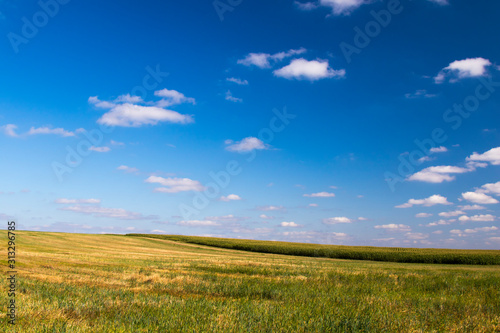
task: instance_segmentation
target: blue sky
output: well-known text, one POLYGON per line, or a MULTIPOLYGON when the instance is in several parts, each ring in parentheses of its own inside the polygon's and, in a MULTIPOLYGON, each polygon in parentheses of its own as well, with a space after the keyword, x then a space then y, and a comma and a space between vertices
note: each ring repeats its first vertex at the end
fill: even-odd
POLYGON ((373 1, 351 0, 290 1, 123 1, 114 3, 44 0, 19 3, 0 3, 0 23, 5 37, 0 41, 0 67, 0 147, 1 151, 0 218, 17 220, 22 228, 32 230, 99 233, 146 232, 341 244, 410 247, 499 248, 500 152, 500 48, 498 41, 500 3, 491 1, 429 0, 373 1))

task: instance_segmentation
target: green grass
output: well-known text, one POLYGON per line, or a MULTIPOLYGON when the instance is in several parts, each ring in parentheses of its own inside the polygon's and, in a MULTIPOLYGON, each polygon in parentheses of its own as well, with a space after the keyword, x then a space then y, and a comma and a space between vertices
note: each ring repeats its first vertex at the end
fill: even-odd
POLYGON ((191 236, 169 235, 129 234, 126 236, 163 239, 180 242, 204 245, 215 247, 264 253, 282 254, 287 255, 343 259, 411 263, 448 264, 477 265, 500 265, 500 250, 459 250, 437 249, 394 248, 350 246, 322 245, 303 243, 295 243, 268 241, 233 239, 191 236))
MULTIPOLYGON (((500 332, 500 266, 415 264, 331 259, 239 251, 160 239, 111 235, 62 234, 19 231, 17 235, 18 275, 18 320, 15 330, 5 323, 7 292, 0 292, 2 332, 291 332, 500 332)), ((4 277, 7 271, 5 256, 0 261, 0 268, 4 277)), ((0 239, 6 244, 6 233, 1 233, 0 239)))

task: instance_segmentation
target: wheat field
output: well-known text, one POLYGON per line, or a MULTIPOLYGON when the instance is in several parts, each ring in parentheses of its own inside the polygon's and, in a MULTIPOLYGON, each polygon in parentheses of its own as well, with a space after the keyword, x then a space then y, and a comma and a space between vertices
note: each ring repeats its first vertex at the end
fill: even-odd
MULTIPOLYGON (((17 262, 17 321, 15 327, 6 323, 7 283, 0 295, 2 307, 2 331, 9 332, 495 332, 500 332, 500 266, 448 265, 362 261, 294 256, 233 250, 159 239, 113 235, 72 234, 19 231, 16 239, 17 262)), ((8 272, 6 254, 0 262, 3 276, 8 272)), ((4 232, 2 238, 7 245, 7 236, 4 232)))

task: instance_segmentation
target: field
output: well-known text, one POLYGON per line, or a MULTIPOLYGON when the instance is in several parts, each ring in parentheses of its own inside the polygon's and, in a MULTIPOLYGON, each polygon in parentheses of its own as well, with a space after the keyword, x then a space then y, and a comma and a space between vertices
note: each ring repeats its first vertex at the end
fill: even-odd
POLYGON ((500 265, 500 251, 496 250, 460 250, 438 249, 395 248, 327 245, 304 243, 272 242, 268 241, 233 239, 191 236, 171 235, 164 235, 128 234, 128 236, 153 238, 170 240, 180 242, 230 249, 250 251, 254 252, 329 258, 380 261, 393 262, 416 263, 456 264, 477 265, 500 265))
MULTIPOLYGON (((5 319, 7 292, 0 292, 2 311, 2 331, 13 332, 500 332, 500 265, 451 265, 349 260, 249 252, 160 239, 114 235, 99 235, 48 233, 22 231, 17 233, 18 281, 17 291, 18 319, 15 330, 7 325, 5 319)), ((7 276, 6 254, 0 262, 2 273, 7 276)), ((2 239, 7 243, 6 233, 2 233, 2 239)))

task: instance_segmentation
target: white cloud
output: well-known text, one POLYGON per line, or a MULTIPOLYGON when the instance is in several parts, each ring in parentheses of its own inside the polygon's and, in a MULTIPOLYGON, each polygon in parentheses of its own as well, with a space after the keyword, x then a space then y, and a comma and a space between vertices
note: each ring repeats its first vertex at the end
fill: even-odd
POLYGON ((432 161, 434 159, 428 156, 424 156, 424 157, 418 159, 418 161, 420 164, 426 162, 432 161))
POLYGON ((334 15, 349 15, 353 11, 360 7, 362 5, 368 3, 364 0, 319 0, 320 6, 326 6, 331 8, 334 15))
POLYGON ((427 234, 421 233, 417 233, 407 232, 405 235, 406 238, 412 240, 421 240, 426 239, 430 236, 427 234))
POLYGON ((486 193, 492 193, 498 195, 500 195, 500 181, 496 183, 491 183, 483 185, 482 187, 486 193))
POLYGON ((257 210, 264 211, 283 211, 284 209, 284 207, 282 206, 277 206, 270 205, 266 206, 261 206, 257 207, 257 210))
POLYGON ((441 219, 441 220, 427 224, 426 226, 428 227, 432 227, 442 225, 448 225, 452 223, 454 221, 448 220, 448 221, 441 219))
POLYGON ((225 95, 225 99, 232 102, 242 102, 244 101, 240 98, 234 97, 231 92, 232 91, 228 90, 227 91, 225 95))
POLYGON ((408 177, 407 180, 412 181, 418 181, 430 183, 441 183, 445 181, 450 181, 455 180, 455 176, 451 176, 451 174, 461 174, 475 171, 476 169, 473 167, 465 168, 453 166, 433 166, 424 169, 408 177))
POLYGON ((306 194, 302 195, 305 197, 322 198, 335 197, 335 195, 334 193, 326 192, 320 192, 318 193, 306 194))
POLYGON ((135 173, 139 172, 139 169, 133 167, 125 166, 127 165, 122 165, 118 167, 117 170, 121 170, 126 172, 129 173, 135 173))
POLYGON ((16 132, 17 126, 13 124, 6 124, 8 125, 1 126, 0 129, 5 135, 12 137, 18 137, 18 135, 16 132))
POLYGON ((109 147, 103 146, 104 147, 99 147, 92 146, 88 149, 91 151, 94 151, 103 153, 108 152, 111 150, 109 147))
POLYGON ((280 52, 275 54, 261 53, 250 53, 243 59, 238 60, 237 63, 246 66, 250 66, 254 65, 260 68, 271 68, 271 62, 276 62, 292 56, 302 54, 306 52, 307 50, 303 48, 298 49, 292 49, 288 51, 284 52, 280 52))
POLYGON ((500 165, 500 147, 496 147, 488 151, 483 154, 479 154, 475 151, 471 156, 467 158, 467 160, 472 161, 477 161, 488 162, 492 164, 493 165, 500 165))
POLYGON ((268 216, 264 214, 260 214, 262 215, 258 216, 262 219, 267 219, 265 220, 269 219, 273 219, 276 218, 272 216, 268 216))
POLYGON ((492 227, 480 227, 472 229, 468 229, 464 230, 465 233, 469 233, 484 232, 489 232, 498 230, 498 227, 494 226, 490 226, 492 227))
POLYGON ((411 231, 411 227, 407 225, 401 224, 389 224, 385 225, 377 225, 373 227, 376 229, 381 229, 389 231, 400 232, 407 232, 411 231))
POLYGON ((233 152, 237 152, 242 153, 249 152, 255 150, 264 150, 269 149, 269 145, 266 144, 259 139, 255 137, 248 137, 238 142, 234 142, 231 140, 226 140, 225 142, 226 146, 226 150, 233 152))
POLYGON ((475 192, 465 192, 467 193, 462 193, 462 197, 466 200, 477 204, 497 204, 499 201, 494 198, 487 195, 483 193, 475 192))
POLYGON ((155 125, 161 122, 165 122, 185 124, 193 122, 193 118, 188 115, 183 115, 175 111, 163 109, 163 108, 152 106, 144 106, 127 103, 123 104, 117 105, 96 121, 100 124, 105 124, 111 126, 134 127, 138 127, 146 125, 155 125))
POLYGON ((358 220, 361 221, 367 221, 368 219, 364 217, 358 217, 358 220))
POLYGON ((154 92, 154 95, 162 98, 158 103, 157 101, 157 106, 162 107, 162 108, 185 103, 196 104, 195 99, 190 97, 186 97, 184 94, 179 92, 175 90, 162 89, 154 92))
POLYGON ((301 10, 306 11, 310 11, 315 9, 319 7, 319 4, 312 2, 305 2, 305 3, 297 1, 294 1, 294 4, 301 10))
POLYGON ((76 135, 74 134, 76 133, 65 130, 62 128, 58 128, 52 129, 48 127, 38 127, 40 128, 31 127, 27 134, 28 135, 46 134, 50 134, 59 135, 63 137, 72 137, 76 135))
POLYGON ((352 223, 352 220, 346 217, 335 217, 331 218, 323 219, 323 224, 335 224, 348 223, 352 223))
POLYGON ((88 103, 92 104, 96 107, 99 108, 110 109, 117 105, 116 104, 112 102, 105 101, 101 101, 97 96, 92 96, 88 98, 88 103))
POLYGON ((491 222, 495 221, 496 217, 490 214, 486 214, 482 215, 475 215, 470 217, 466 216, 461 216, 459 219, 459 221, 464 222, 491 222))
POLYGON ((282 227, 299 227, 302 225, 297 224, 294 222, 281 222, 280 225, 282 227))
POLYGON ((205 189, 199 181, 192 180, 188 178, 166 178, 155 176, 151 176, 144 181, 150 183, 157 183, 165 187, 156 188, 154 192, 175 193, 187 191, 202 191, 205 189))
POLYGON ((415 217, 420 218, 427 218, 433 216, 433 214, 427 213, 419 213, 415 215, 415 217))
POLYGON ((312 203, 307 206, 311 207, 317 207, 320 205, 313 203, 312 203))
POLYGON ((202 227, 215 226, 219 226, 220 224, 214 221, 204 220, 188 220, 186 221, 181 221, 176 224, 178 225, 185 226, 202 227))
POLYGON ((460 206, 458 207, 462 210, 482 210, 486 209, 486 207, 475 204, 476 205, 468 205, 460 206))
POLYGON ((153 219, 157 217, 153 216, 143 216, 142 214, 125 210, 120 208, 106 208, 98 206, 88 206, 76 205, 74 206, 66 207, 60 209, 63 210, 70 211, 83 214, 90 215, 97 217, 114 218, 124 220, 138 220, 153 219))
POLYGON ((274 71, 273 74, 278 77, 282 77, 287 79, 308 80, 313 81, 327 78, 340 77, 345 77, 345 69, 333 70, 329 65, 328 60, 315 60, 309 61, 303 58, 298 58, 300 59, 295 59, 288 65, 280 69, 274 71))
POLYGON ((477 58, 469 58, 462 60, 458 60, 451 63, 446 67, 442 69, 434 79, 435 83, 443 83, 447 77, 452 77, 448 80, 451 82, 456 82, 461 79, 475 77, 485 76, 487 73, 487 67, 493 65, 489 60, 479 57, 477 58))
POLYGON ((98 204, 102 201, 99 199, 73 199, 62 198, 55 200, 55 203, 60 204, 98 204))
POLYGON ((241 197, 239 195, 233 194, 231 194, 227 196, 221 196, 219 200, 222 201, 228 202, 229 201, 237 201, 241 200, 241 197))
POLYGON ((428 1, 441 5, 447 5, 449 4, 448 0, 428 0, 428 1))
POLYGON ((434 147, 430 149, 430 152, 433 153, 441 153, 448 152, 448 149, 446 147, 442 146, 438 147, 434 147))
POLYGON ((409 208, 414 206, 415 205, 422 205, 428 207, 433 206, 438 204, 445 205, 450 205, 453 203, 448 202, 446 197, 444 197, 440 195, 433 195, 425 199, 411 199, 406 203, 395 207, 398 208, 409 208))
POLYGON ((226 78, 227 81, 235 83, 239 85, 248 85, 248 81, 246 80, 242 80, 238 78, 230 77, 232 78, 226 78))
POLYGON ((438 95, 428 93, 427 90, 421 89, 423 90, 417 90, 417 91, 413 93, 409 93, 405 94, 405 96, 407 99, 424 98, 432 98, 437 96, 438 95))
POLYGON ((119 103, 134 103, 132 104, 142 103, 144 102, 140 96, 132 96, 129 94, 125 94, 127 95, 122 95, 117 98, 114 102, 119 103))
POLYGON ((115 140, 110 140, 110 144, 112 145, 119 146, 123 146, 126 145, 122 142, 114 141, 115 140))
POLYGON ((439 213, 439 216, 448 218, 449 217, 455 217, 461 215, 466 215, 466 213, 460 210, 456 210, 456 211, 443 212, 439 213))

